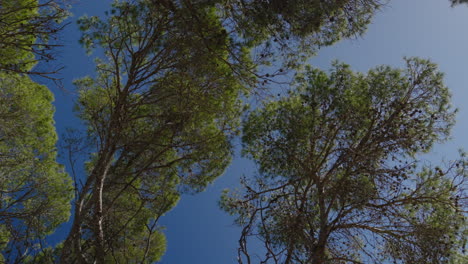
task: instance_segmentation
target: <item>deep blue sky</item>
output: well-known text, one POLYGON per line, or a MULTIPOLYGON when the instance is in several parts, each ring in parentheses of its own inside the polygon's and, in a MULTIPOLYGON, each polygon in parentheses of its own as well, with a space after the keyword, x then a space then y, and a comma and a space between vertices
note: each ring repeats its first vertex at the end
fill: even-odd
MULTIPOLYGON (((440 70, 446 73, 446 85, 451 89, 453 96, 453 105, 460 110, 457 117, 457 124, 453 131, 453 140, 441 146, 437 146, 431 158, 438 157, 455 158, 458 148, 468 148, 468 112, 468 8, 464 6, 451 8, 448 0, 392 0, 374 19, 367 33, 361 38, 343 41, 330 48, 322 49, 317 57, 310 60, 311 65, 324 69, 328 69, 332 60, 337 59, 350 64, 354 70, 365 71, 377 65, 386 64, 403 67, 403 56, 418 56, 431 59, 440 65, 440 70)), ((166 227, 168 250, 161 263, 178 264, 193 263, 214 264, 235 263, 237 243, 240 230, 232 224, 234 219, 218 209, 217 203, 222 189, 238 186, 239 176, 255 174, 255 168, 252 163, 237 157, 223 176, 218 179, 202 193, 192 196, 183 196, 177 207, 166 215, 160 223, 166 227)), ((66 127, 76 126, 79 121, 72 115, 73 97, 74 99, 72 80, 88 75, 92 75, 94 68, 92 56, 88 57, 78 43, 79 33, 75 22, 77 18, 84 14, 101 16, 110 4, 111 0, 76 0, 73 10, 74 17, 70 19, 71 25, 66 28, 63 37, 65 46, 62 50, 59 60, 66 68, 61 72, 67 93, 52 87, 56 97, 56 122, 60 136, 66 127)), ((53 238, 66 237, 67 229, 65 225, 53 238)))

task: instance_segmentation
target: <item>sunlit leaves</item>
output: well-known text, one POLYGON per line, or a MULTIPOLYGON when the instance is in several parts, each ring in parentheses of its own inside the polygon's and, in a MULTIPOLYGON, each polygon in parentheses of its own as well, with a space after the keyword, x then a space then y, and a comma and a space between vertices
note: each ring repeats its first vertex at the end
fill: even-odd
POLYGON ((244 45, 255 48, 256 61, 267 64, 273 61, 279 61, 287 68, 300 66, 304 61, 303 59, 312 55, 322 47, 330 45, 342 39, 360 35, 364 32, 374 14, 386 1, 372 0, 357 1, 353 0, 335 1, 304 0, 286 1, 282 0, 264 1, 235 1, 217 1, 227 21, 228 27, 236 30, 236 35, 244 45))
POLYGON ((40 61, 48 63, 56 58, 55 50, 57 46, 60 46, 58 39, 58 34, 63 28, 62 20, 68 16, 67 8, 64 1, 10 0, 4 0, 1 2, 0 15, 0 71, 12 73, 23 73, 42 76, 50 79, 57 80, 51 74, 56 73, 59 69, 41 69, 31 70, 40 61))
POLYGON ((266 248, 265 263, 318 263, 346 261, 360 263, 380 263, 391 260, 407 263, 443 263, 453 260, 463 243, 464 217, 461 212, 467 207, 456 200, 466 196, 464 186, 466 179, 466 159, 462 157, 444 167, 433 167, 420 161, 420 155, 430 150, 435 142, 443 142, 449 135, 455 112, 450 105, 450 96, 435 65, 426 60, 411 58, 406 60, 406 69, 394 69, 384 66, 372 69, 366 74, 352 72, 347 64, 334 63, 329 75, 310 66, 304 73, 297 75, 295 86, 286 97, 267 103, 261 108, 252 112, 244 123, 244 153, 258 164, 260 174, 252 181, 244 182, 245 191, 232 196, 225 194, 221 204, 224 209, 238 216, 237 223, 244 227, 241 237, 239 260, 249 262, 250 254, 248 246, 249 237, 257 235, 266 248), (445 238, 439 234, 450 236, 445 238))
POLYGON ((239 124, 240 104, 239 97, 245 90, 237 70, 240 66, 230 59, 229 39, 218 18, 214 8, 201 3, 186 4, 176 7, 168 7, 159 1, 116 2, 106 18, 84 17, 79 21, 83 34, 82 42, 86 47, 102 49, 105 56, 97 61, 96 78, 84 78, 76 82, 79 93, 77 111, 88 127, 88 137, 93 143, 86 181, 80 188, 78 201, 84 206, 76 213, 74 227, 67 240, 61 257, 62 261, 73 261, 77 259, 100 262, 128 258, 135 262, 157 261, 165 251, 165 240, 157 224, 160 217, 177 204, 181 192, 200 192, 224 171, 231 159, 231 138, 236 135, 239 124))
POLYGON ((0 203, 0 225, 2 229, 2 237, 9 240, 8 249, 3 255, 11 261, 21 260, 23 253, 27 250, 34 252, 35 243, 51 232, 60 224, 67 220, 70 214, 70 206, 69 202, 72 197, 71 183, 62 166, 56 163, 56 154, 55 145, 57 138, 54 127, 52 101, 53 97, 46 87, 33 82, 26 76, 0 73, 0 203))

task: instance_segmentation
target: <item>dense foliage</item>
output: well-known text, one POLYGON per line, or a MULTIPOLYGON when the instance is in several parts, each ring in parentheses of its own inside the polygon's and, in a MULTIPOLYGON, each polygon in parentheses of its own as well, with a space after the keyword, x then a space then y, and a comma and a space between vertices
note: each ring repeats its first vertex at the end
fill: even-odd
POLYGON ((33 82, 26 76, 0 73, 0 203, 0 224, 1 248, 4 252, 4 257, 9 261, 20 261, 25 253, 39 250, 37 242, 53 231, 60 224, 68 220, 70 213, 70 199, 72 198, 71 181, 61 165, 55 162, 56 157, 55 144, 57 140, 53 121, 52 94, 46 87, 33 82))
POLYGON ((21 263, 31 260, 30 256, 42 252, 45 236, 53 232, 58 225, 68 220, 72 195, 71 181, 63 167, 56 162, 56 136, 53 118, 54 109, 52 105, 53 95, 46 87, 31 80, 26 74, 39 74, 47 77, 47 72, 36 72, 31 69, 41 58, 34 55, 49 56, 50 47, 46 46, 48 30, 59 31, 58 20, 67 14, 52 2, 26 1, 7 1, 0 2, 0 155, 0 249, 2 253, 0 261, 10 263, 21 263))
POLYGON ((193 7, 194 12, 183 6, 176 10, 150 1, 140 1, 133 4, 115 2, 109 16, 104 20, 94 17, 81 19, 80 24, 84 33, 82 40, 87 47, 102 47, 106 57, 97 63, 97 78, 84 78, 76 82, 80 94, 78 108, 79 116, 88 124, 88 137, 94 144, 88 167, 88 176, 79 190, 72 231, 64 245, 61 261, 71 263, 76 261, 85 262, 128 261, 137 263, 158 261, 164 251, 165 242, 157 224, 158 218, 173 207, 178 199, 180 191, 199 191, 222 173, 231 160, 231 149, 229 140, 235 133, 240 105, 238 99, 242 89, 228 61, 229 54, 227 48, 229 40, 226 35, 220 35, 223 29, 216 16, 213 8, 193 7), (187 18, 191 12, 198 17, 196 25, 187 18))
MULTIPOLYGON (((88 138, 94 143, 88 167, 88 174, 83 185, 78 187, 76 206, 72 231, 65 242, 61 256, 61 262, 102 262, 110 261, 153 262, 158 260, 164 251, 165 244, 157 224, 158 218, 175 205, 181 191, 199 191, 221 174, 229 163, 231 156, 230 138, 236 134, 241 108, 240 96, 248 94, 257 84, 257 61, 250 59, 250 48, 259 46, 275 37, 289 31, 288 22, 298 26, 299 21, 293 22, 292 15, 284 21, 282 13, 271 9, 276 19, 270 23, 261 23, 260 12, 250 13, 251 8, 234 1, 116 1, 105 19, 84 16, 79 22, 83 35, 81 41, 90 52, 94 47, 104 51, 105 57, 97 61, 97 78, 84 78, 76 83, 80 93, 78 108, 79 115, 88 125, 88 138), (243 32, 245 19, 253 19, 257 32, 243 32), (271 23, 277 25, 274 32, 266 32, 271 23)), ((336 27, 320 26, 294 33, 296 37, 312 35, 317 44, 330 44, 341 37, 362 32, 369 20, 363 15, 363 21, 345 28, 339 18, 336 27)), ((336 6, 323 6, 317 10, 318 2, 309 8, 310 16, 316 16, 318 21, 326 18, 321 14, 314 14, 318 11, 335 13, 350 5, 352 1, 344 1, 348 4, 336 6)), ((370 15, 377 5, 367 8, 371 1, 365 1, 366 12, 370 15)), ((272 60, 272 54, 264 57, 272 60)), ((309 3, 295 3, 301 6, 309 3)))
POLYGON ((60 0, 48 0, 44 1, 34 0, 2 0, 0 3, 0 57, 2 58, 0 62, 0 71, 10 73, 25 73, 31 75, 40 76, 55 80, 58 80, 57 76, 52 76, 61 68, 46 66, 51 64, 44 64, 39 67, 32 69, 38 62, 48 62, 56 59, 55 47, 60 46, 58 39, 58 35, 65 25, 61 23, 68 15, 67 8, 64 1, 60 0))
POLYGON ((429 151, 434 143, 446 140, 454 120, 454 112, 451 108, 449 94, 435 65, 423 59, 406 59, 407 67, 403 70, 383 66, 370 70, 366 75, 352 72, 348 65, 335 63, 329 75, 317 69, 308 68, 305 73, 297 75, 295 86, 285 98, 268 103, 250 114, 244 125, 244 153, 258 164, 260 174, 255 179, 244 181, 245 190, 231 195, 225 194, 221 204, 225 210, 238 216, 237 223, 243 227, 239 247, 239 263, 256 263, 250 253, 248 243, 255 236, 264 243, 265 253, 262 263, 385 263, 391 259, 399 263, 447 263, 458 258, 466 242, 465 209, 467 162, 465 156, 443 168, 426 164, 419 156, 429 151))
MULTIPOLYGON (((70 133, 59 148, 68 155, 70 176, 56 160, 57 140, 53 119, 52 92, 30 78, 38 75, 58 82, 60 67, 49 63, 55 59, 64 20, 68 15, 66 0, 0 0, 0 263, 154 263, 160 260, 166 250, 166 240, 159 219, 175 206, 183 193, 198 193, 223 173, 232 160, 233 142, 241 127, 240 117, 246 108, 243 100, 276 82, 276 76, 303 70, 304 62, 321 48, 364 33, 373 16, 386 0, 269 0, 115 0, 103 17, 80 17, 78 22, 82 35, 80 42, 89 53, 96 51, 96 72, 76 81, 76 113, 85 125, 70 133), (68 235, 62 243, 49 247, 46 237, 71 216, 72 220, 68 235)), ((310 67, 296 77, 296 83, 288 96, 254 111, 244 123, 244 153, 259 164, 260 175, 244 182, 245 190, 233 196, 225 195, 222 204, 224 209, 238 216, 238 223, 242 228, 238 262, 253 262, 247 243, 254 234, 265 243, 265 263, 381 263, 390 259, 404 263, 464 262, 460 248, 466 235, 464 191, 461 187, 467 177, 465 156, 444 169, 420 163, 419 155, 430 150, 434 142, 443 141, 449 134, 454 118, 449 94, 435 65, 426 60, 408 59, 405 71, 380 66, 366 75, 352 72, 347 65, 336 63, 330 75, 310 67)), ((465 0, 451 0, 455 5, 465 0)))
MULTIPOLYGON (((269 64, 273 61, 285 68, 298 67, 311 55, 318 51, 322 47, 328 46, 341 39, 353 37, 363 34, 376 11, 387 1, 375 0, 354 0, 332 1, 310 0, 274 0, 270 1, 240 0, 217 0, 218 4, 225 20, 224 24, 233 29, 232 35, 241 42, 243 46, 254 48, 254 58, 257 63, 269 64)), ((279 72, 268 73, 274 74, 279 72)))

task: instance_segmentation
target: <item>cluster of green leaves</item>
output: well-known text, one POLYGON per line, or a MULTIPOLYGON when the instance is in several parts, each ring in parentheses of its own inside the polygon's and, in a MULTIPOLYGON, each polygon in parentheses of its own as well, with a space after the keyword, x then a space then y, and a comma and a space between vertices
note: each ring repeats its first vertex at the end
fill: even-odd
POLYGON ((47 45, 49 34, 53 35, 60 30, 59 19, 66 16, 66 12, 55 3, 29 0, 19 1, 7 1, 0 2, 0 168, 0 249, 2 253, 0 261, 10 263, 23 263, 31 260, 28 255, 34 255, 45 250, 42 243, 46 235, 51 234, 58 225, 68 220, 71 208, 69 203, 72 197, 71 181, 61 165, 56 162, 56 136, 53 118, 54 109, 52 105, 53 95, 46 87, 31 80, 26 74, 48 75, 46 72, 34 72, 32 69, 37 62, 51 55, 52 47, 47 45))
POLYGON ((106 57, 97 61, 97 78, 83 78, 76 82, 80 95, 77 110, 80 116, 88 126, 88 138, 96 143, 88 167, 88 174, 77 198, 77 203, 82 205, 75 214, 74 227, 65 244, 61 261, 118 261, 151 263, 160 259, 165 247, 165 241, 157 225, 157 220, 177 203, 181 191, 198 192, 224 172, 231 159, 230 138, 235 135, 239 123, 238 119, 241 108, 239 96, 245 90, 237 77, 237 65, 229 62, 229 40, 213 8, 204 4, 170 8, 161 3, 150 1, 138 1, 131 4, 127 2, 115 2, 109 15, 105 20, 95 17, 81 18, 80 24, 84 34, 81 42, 88 48, 97 47, 102 48, 106 57))
POLYGON ((61 165, 57 164, 55 145, 57 138, 54 127, 52 102, 53 96, 47 88, 32 81, 28 77, 15 74, 0 73, 0 225, 3 255, 8 261, 22 261, 23 255, 26 251, 32 252, 40 250, 37 240, 42 239, 59 225, 67 220, 70 214, 70 201, 72 197, 71 182, 61 165))
POLYGON ((466 231, 463 200, 467 163, 465 156, 444 169, 425 165, 418 156, 430 150, 434 142, 440 142, 446 139, 453 124, 455 111, 451 109, 448 89, 443 85, 442 75, 430 61, 413 58, 406 60, 408 66, 403 70, 382 66, 371 70, 365 75, 351 71, 348 65, 335 63, 329 75, 317 69, 307 68, 304 74, 297 74, 295 87, 287 97, 268 103, 251 113, 244 124, 244 153, 258 164, 260 173, 253 182, 245 182, 245 191, 235 194, 224 193, 221 205, 227 211, 238 216, 237 222, 243 229, 240 244, 240 262, 252 263, 247 244, 250 236, 259 236, 266 248, 264 263, 384 263, 389 260, 405 263, 446 263, 454 260, 466 241, 466 231))
MULTIPOLYGON (((89 52, 96 48, 102 50, 106 57, 97 60, 97 78, 83 78, 76 83, 80 94, 77 110, 88 126, 88 139, 95 142, 88 166, 88 174, 84 184, 78 188, 74 225, 64 245, 61 261, 100 262, 117 261, 125 255, 126 261, 151 262, 159 260, 165 246, 162 237, 152 242, 151 234, 159 234, 156 220, 175 205, 181 191, 200 191, 222 173, 231 160, 231 139, 237 132, 241 110, 240 95, 247 94, 257 85, 257 61, 250 59, 251 47, 264 48, 277 41, 295 38, 291 47, 329 45, 340 38, 362 33, 372 14, 378 7, 377 1, 344 1, 338 4, 322 4, 317 1, 301 1, 290 3, 291 11, 275 7, 279 2, 267 8, 268 15, 253 1, 161 1, 140 0, 136 1, 115 1, 105 20, 98 17, 83 17, 78 22, 83 33, 81 42, 89 52), (314 18, 317 22, 311 28, 306 20, 314 18), (358 21, 350 17, 359 14, 358 21), (130 251, 139 253, 130 257, 130 251), (309 41, 301 41, 308 36, 309 41)), ((264 63, 273 60, 273 54, 262 56, 264 63)))
POLYGON ((227 23, 234 22, 228 26, 234 29, 237 37, 241 39, 242 44, 255 49, 256 62, 266 63, 277 60, 287 68, 300 66, 306 58, 314 54, 321 47, 328 46, 344 38, 349 38, 363 34, 372 17, 385 1, 375 0, 354 0, 332 1, 310 0, 273 0, 269 1, 241 0, 226 0, 220 1, 221 10, 225 15, 227 23))
MULTIPOLYGON (((84 17, 78 21, 84 34, 80 42, 90 51, 96 48, 102 49, 106 57, 97 61, 97 78, 82 78, 77 84, 80 95, 77 111, 88 126, 88 136, 94 143, 85 182, 79 189, 73 227, 61 254, 61 262, 155 262, 164 254, 165 242, 157 223, 159 218, 176 204, 181 191, 199 191, 223 172, 230 160, 230 138, 236 134, 241 106, 239 96, 257 85, 257 77, 272 77, 257 73, 257 66, 280 58, 286 67, 293 68, 322 46, 330 45, 341 38, 362 34, 374 12, 382 5, 377 1, 157 1, 142 0, 138 1, 116 1, 104 20, 97 17, 84 17)), ((324 261, 329 256, 343 260, 358 259, 369 253, 350 243, 349 250, 337 253, 342 248, 329 246, 332 228, 349 240, 377 233, 374 243, 387 242, 386 249, 375 247, 374 252, 381 251, 385 257, 433 260, 421 253, 428 247, 418 246, 419 254, 397 256, 408 248, 396 249, 392 239, 404 232, 398 228, 376 232, 374 227, 353 222, 339 222, 344 211, 345 217, 382 224, 407 219, 404 231, 414 235, 414 241, 408 240, 406 246, 411 247, 429 237, 420 232, 412 232, 418 222, 408 220, 411 214, 399 209, 399 217, 376 220, 383 207, 402 208, 401 198, 453 212, 450 219, 461 221, 453 206, 437 206, 426 199, 422 188, 404 194, 397 182, 411 174, 417 184, 437 189, 440 201, 453 196, 454 190, 440 187, 449 184, 439 174, 417 173, 417 161, 389 168, 392 163, 414 158, 417 153, 428 151, 434 142, 447 136, 453 121, 448 92, 434 65, 426 61, 408 59, 408 69, 404 71, 382 67, 363 75, 353 73, 346 65, 337 64, 331 77, 317 70, 308 69, 305 75, 297 77, 298 87, 286 100, 269 104, 251 116, 245 127, 246 152, 259 163, 262 177, 258 178, 258 192, 248 186, 246 200, 225 197, 224 208, 240 215, 239 224, 245 224, 240 251, 250 260, 245 242, 256 224, 268 250, 266 260, 279 261, 284 254, 286 263, 293 261, 324 261), (367 212, 370 219, 358 218, 367 212)), ((448 246, 440 248, 435 258, 454 250, 448 246)), ((423 226, 417 230, 432 230, 433 225, 423 226)), ((461 227, 443 231, 456 233, 461 227)), ((450 241, 458 241, 455 235, 450 241)))
MULTIPOLYGON (((34 64, 34 54, 26 50, 20 49, 18 43, 24 43, 30 46, 35 40, 35 36, 31 34, 26 34, 18 36, 16 35, 18 31, 22 30, 22 23, 28 23, 30 17, 37 13, 37 8, 28 9, 30 8, 19 9, 16 13, 15 10, 18 1, 2 1, 2 11, 0 14, 2 25, 10 25, 12 27, 2 26, 0 34, 2 38, 0 56, 2 56, 1 66, 3 70, 10 68, 19 68, 19 70, 30 70, 34 64)), ((27 1, 20 1, 20 6, 26 4, 27 1)))
POLYGON ((51 79, 56 79, 51 75, 57 72, 57 69, 41 70, 31 70, 39 61, 48 62, 55 59, 54 48, 60 45, 56 38, 65 25, 61 23, 68 15, 65 5, 61 0, 55 1, 21 0, 3 0, 0 4, 0 56, 2 59, 0 62, 0 69, 2 72, 15 73, 23 73, 42 76, 51 79))
MULTIPOLYGON (((166 248, 165 238, 158 223, 159 218, 176 205, 182 192, 199 192, 220 175, 230 163, 232 152, 231 139, 237 135, 243 108, 240 99, 289 69, 297 69, 322 46, 330 45, 341 39, 362 34, 373 15, 383 3, 378 0, 321 1, 317 0, 258 1, 246 0, 142 0, 114 1, 105 18, 83 16, 78 22, 83 33, 81 42, 88 52, 97 49, 105 55, 96 60, 96 78, 86 77, 75 82, 79 93, 76 110, 87 126, 85 150, 89 153, 84 175, 72 175, 75 182, 75 209, 72 228, 66 240, 54 248, 43 248, 43 238, 69 217, 72 192, 70 180, 56 160, 52 96, 46 88, 31 81, 25 74, 36 74, 50 78, 51 71, 32 70, 38 61, 52 61, 56 35, 64 26, 60 23, 68 15, 60 1, 6 0, 0 3, 0 214, 0 246, 5 262, 60 263, 152 263, 160 260, 166 248), (274 64, 282 68, 263 75, 258 66, 274 64)), ((295 87, 287 98, 268 103, 251 114, 244 125, 244 153, 258 163, 261 172, 252 187, 245 181, 246 191, 235 196, 224 195, 222 204, 225 210, 238 215, 237 223, 244 226, 240 242, 240 261, 251 262, 247 244, 249 236, 256 234, 263 240, 267 252, 263 263, 383 262, 390 259, 406 263, 463 262, 462 252, 457 249, 466 233, 462 211, 463 184, 466 177, 466 161, 464 157, 444 170, 420 164, 418 154, 428 152, 434 143, 448 137, 455 113, 450 107, 448 92, 434 64, 424 60, 408 59, 406 71, 381 66, 364 75, 352 72, 347 65, 336 63, 330 75, 312 68, 297 76, 295 87)), ((67 140, 70 154, 80 139, 67 140)))

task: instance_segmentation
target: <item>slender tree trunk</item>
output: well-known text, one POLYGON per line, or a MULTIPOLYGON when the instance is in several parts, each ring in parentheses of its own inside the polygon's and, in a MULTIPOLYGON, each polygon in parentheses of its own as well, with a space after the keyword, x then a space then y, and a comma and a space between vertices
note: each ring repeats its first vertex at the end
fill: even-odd
POLYGON ((73 253, 76 255, 77 260, 79 264, 86 264, 87 262, 82 254, 80 241, 81 229, 81 219, 84 206, 84 199, 92 183, 92 179, 88 179, 85 185, 81 191, 79 197, 76 197, 77 201, 75 204, 74 217, 71 230, 67 238, 64 243, 62 252, 60 258, 60 263, 69 263, 73 253))
POLYGON ((104 185, 109 169, 111 165, 112 158, 115 151, 113 147, 105 148, 105 150, 101 152, 101 158, 96 165, 95 169, 96 173, 95 172, 94 176, 96 180, 95 184, 95 188, 93 192, 94 222, 93 230, 96 238, 95 242, 95 246, 96 260, 98 264, 104 263, 105 259, 105 240, 103 226, 103 220, 104 216, 103 211, 103 199, 104 185))
POLYGON ((320 229, 317 244, 313 253, 312 258, 312 264, 320 264, 324 263, 326 259, 325 256, 325 251, 328 235, 328 215, 323 193, 324 191, 323 185, 320 179, 318 179, 317 183, 320 218, 320 229))
POLYGON ((94 223, 95 223, 94 227, 94 231, 96 238, 95 243, 96 257, 97 263, 104 263, 105 259, 104 231, 102 226, 103 218, 103 206, 102 202, 103 196, 103 188, 105 177, 105 175, 99 175, 96 181, 96 189, 94 201, 94 223))
POLYGON ((79 199, 75 206, 75 214, 72 229, 64 244, 63 252, 59 263, 69 263, 71 259, 76 257, 79 263, 88 263, 82 255, 80 242, 81 226, 83 223, 83 213, 85 213, 92 208, 94 209, 93 230, 95 237, 95 245, 96 263, 104 263, 105 255, 104 231, 102 226, 103 222, 103 189, 106 177, 111 164, 112 158, 115 152, 114 148, 104 148, 108 150, 101 151, 100 159, 96 163, 92 172, 80 194, 79 199), (92 199, 89 203, 85 203, 84 199, 94 183, 94 188, 92 191, 92 199))

